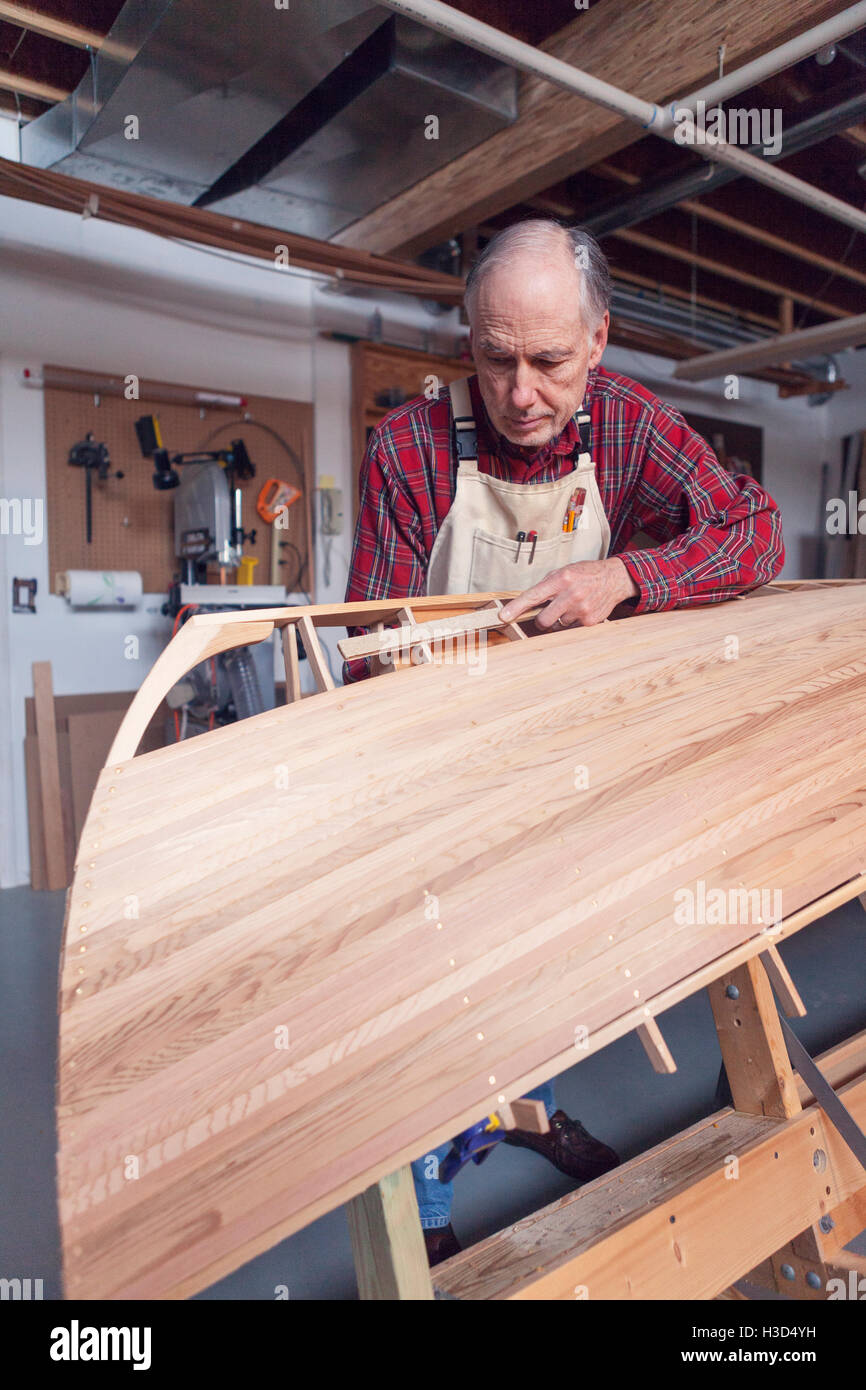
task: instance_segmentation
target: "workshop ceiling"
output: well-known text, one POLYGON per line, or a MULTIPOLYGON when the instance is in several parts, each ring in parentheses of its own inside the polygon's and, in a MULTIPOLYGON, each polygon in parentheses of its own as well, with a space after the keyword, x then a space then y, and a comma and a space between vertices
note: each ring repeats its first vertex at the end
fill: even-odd
MULTIPOLYGON (((601 238, 617 283, 617 318, 631 321, 643 344, 664 333, 670 350, 706 344, 707 324, 744 339, 866 312, 866 250, 858 233, 769 189, 708 165, 691 150, 652 137, 603 109, 514 71, 367 0, 323 0, 272 11, 253 0, 221 0, 217 18, 209 0, 54 0, 37 6, 0 3, 0 106, 21 117, 24 163, 370 250, 464 271, 494 230, 531 215, 548 214, 588 226, 601 238), (431 109, 441 116, 440 139, 410 141, 431 109), (128 139, 124 123, 130 112, 138 115, 142 138, 128 139)), ((634 94, 662 103, 700 87, 715 76, 719 43, 724 41, 726 72, 847 8, 830 0, 727 0, 597 0, 578 13, 572 0, 454 0, 455 8, 553 52, 634 94)), ((866 31, 837 42, 831 59, 808 57, 726 103, 781 111, 784 141, 778 166, 856 207, 866 205, 866 31)))

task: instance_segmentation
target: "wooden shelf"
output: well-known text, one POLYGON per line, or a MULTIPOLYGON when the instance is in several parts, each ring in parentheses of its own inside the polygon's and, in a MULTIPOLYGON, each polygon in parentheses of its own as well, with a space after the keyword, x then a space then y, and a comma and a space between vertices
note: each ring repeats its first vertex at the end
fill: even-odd
POLYGON ((352 441, 353 463, 352 516, 353 527, 358 515, 358 481, 369 432, 396 407, 377 404, 376 397, 388 389, 402 391, 407 401, 424 394, 433 375, 445 383, 474 372, 473 361, 362 340, 352 345, 352 441))

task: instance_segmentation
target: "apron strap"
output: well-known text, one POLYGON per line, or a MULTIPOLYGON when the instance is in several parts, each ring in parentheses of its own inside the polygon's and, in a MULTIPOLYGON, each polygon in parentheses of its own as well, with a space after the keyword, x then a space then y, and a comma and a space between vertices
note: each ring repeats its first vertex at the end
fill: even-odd
POLYGON ((456 436, 456 446, 459 463, 477 464, 477 428, 472 410, 471 399, 468 385, 469 377, 453 380, 449 386, 449 391, 456 436))
MULTIPOLYGON (((470 392, 468 385, 469 377, 454 380, 448 385, 455 430, 457 454, 459 462, 477 466, 477 428, 472 409, 470 392)), ((580 439, 579 455, 591 455, 591 418, 582 403, 575 415, 580 439)))
POLYGON ((580 454, 591 454, 591 417, 584 409, 583 403, 575 416, 576 418, 580 439, 580 454))

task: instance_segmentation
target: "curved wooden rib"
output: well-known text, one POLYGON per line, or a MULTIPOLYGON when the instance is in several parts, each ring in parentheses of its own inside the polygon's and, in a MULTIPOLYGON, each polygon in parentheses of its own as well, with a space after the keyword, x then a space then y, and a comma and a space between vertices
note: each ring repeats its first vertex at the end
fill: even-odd
POLYGON ((219 624, 207 620, 194 616, 187 621, 158 658, 130 705, 109 751, 107 765, 134 757, 148 724, 165 696, 178 681, 195 666, 212 656, 235 647, 255 644, 270 637, 274 629, 274 620, 263 621, 248 614, 221 614, 219 624))
MULTIPOLYGON (((170 689, 192 668, 209 657, 238 646, 255 644, 268 638, 276 627, 283 628, 302 621, 310 627, 327 626, 366 626, 382 618, 395 618, 406 599, 376 601, 197 614, 188 619, 157 660, 131 703, 110 750, 106 765, 133 757, 151 718, 170 689)), ((413 600, 413 606, 435 618, 442 618, 487 606, 498 599, 506 601, 519 591, 449 596, 424 596, 413 600)), ((333 688, 333 682, 325 667, 319 663, 316 676, 321 688, 333 688)), ((288 686, 294 691, 296 684, 289 654, 286 658, 288 686)))

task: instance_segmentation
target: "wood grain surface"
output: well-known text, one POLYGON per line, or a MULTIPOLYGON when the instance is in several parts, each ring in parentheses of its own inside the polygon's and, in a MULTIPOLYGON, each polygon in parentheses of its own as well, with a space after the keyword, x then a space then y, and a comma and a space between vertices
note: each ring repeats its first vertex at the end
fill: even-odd
POLYGON ((67 1297, 172 1299, 193 1293, 591 1050, 656 1013, 652 1002, 742 945, 757 952, 773 941, 772 922, 745 902, 780 903, 785 919, 866 869, 866 587, 825 585, 551 634, 489 648, 485 670, 431 664, 329 692, 104 769, 90 808, 69 899, 60 983, 59 1196, 67 1297), (706 908, 720 888, 727 908, 706 908))

